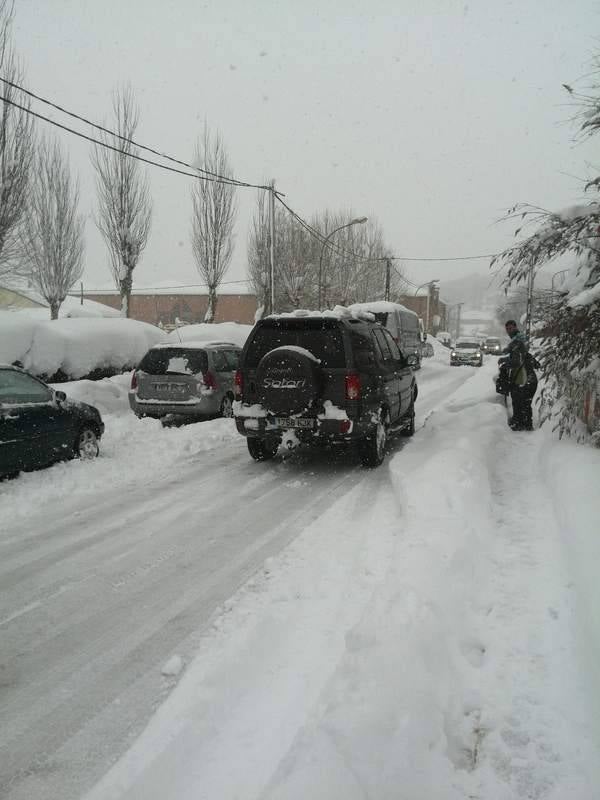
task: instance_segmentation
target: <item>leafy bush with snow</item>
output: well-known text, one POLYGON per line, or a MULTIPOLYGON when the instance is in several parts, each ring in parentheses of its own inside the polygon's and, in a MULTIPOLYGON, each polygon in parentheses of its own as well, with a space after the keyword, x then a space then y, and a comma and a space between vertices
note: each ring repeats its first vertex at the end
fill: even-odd
POLYGON ((0 363, 13 363, 18 360, 25 369, 38 376, 54 380, 77 379, 91 375, 104 375, 115 374, 135 366, 151 346, 164 339, 164 333, 157 327, 138 321, 121 318, 65 318, 52 321, 41 320, 14 312, 0 312, 0 363))
MULTIPOLYGON (((514 233, 519 236, 524 226, 534 225, 534 232, 497 257, 507 268, 505 282, 506 287, 526 282, 530 273, 559 257, 570 256, 572 267, 562 290, 552 296, 541 309, 544 329, 540 357, 544 382, 540 397, 542 421, 552 418, 561 436, 579 431, 578 417, 582 414, 585 398, 595 393, 600 382, 600 203, 597 199, 554 212, 528 205, 518 205, 509 211, 509 218, 520 218, 520 226, 514 233)), ((584 136, 600 133, 600 83, 596 82, 586 94, 572 93, 581 106, 579 133, 584 136)), ((600 189, 600 176, 588 183, 586 189, 598 193, 600 189)), ((595 75, 600 74, 600 57, 595 62, 595 75)))

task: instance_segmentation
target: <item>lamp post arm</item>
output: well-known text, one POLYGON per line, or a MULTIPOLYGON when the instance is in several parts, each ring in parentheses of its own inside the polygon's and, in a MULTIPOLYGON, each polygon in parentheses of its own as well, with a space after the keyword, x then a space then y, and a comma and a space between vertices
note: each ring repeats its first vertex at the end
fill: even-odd
POLYGON ((361 218, 355 219, 347 223, 336 228, 326 235, 323 241, 320 254, 319 262, 318 285, 318 308, 320 311, 322 299, 322 264, 325 247, 332 236, 341 230, 356 224, 361 224, 366 221, 366 218, 361 218))

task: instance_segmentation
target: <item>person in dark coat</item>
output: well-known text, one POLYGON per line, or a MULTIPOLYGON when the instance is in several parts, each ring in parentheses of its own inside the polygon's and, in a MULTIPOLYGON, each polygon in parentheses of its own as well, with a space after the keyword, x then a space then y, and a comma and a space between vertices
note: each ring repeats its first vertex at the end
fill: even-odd
POLYGON ((532 413, 532 401, 537 389, 537 378, 534 367, 535 361, 529 354, 527 344, 525 339, 518 329, 516 321, 508 320, 505 325, 506 331, 511 340, 503 352, 507 357, 499 359, 499 364, 504 366, 508 371, 510 391, 513 409, 513 415, 509 422, 511 429, 516 431, 525 430, 533 430, 532 413))

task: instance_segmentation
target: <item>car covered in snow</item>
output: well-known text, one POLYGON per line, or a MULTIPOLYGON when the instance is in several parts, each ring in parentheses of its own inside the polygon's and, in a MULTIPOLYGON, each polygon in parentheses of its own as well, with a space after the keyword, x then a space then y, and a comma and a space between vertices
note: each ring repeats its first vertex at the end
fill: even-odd
POLYGON ((99 441, 104 431, 104 424, 98 409, 85 403, 70 401, 64 392, 55 390, 42 381, 16 366, 0 365, 0 477, 47 466, 57 461, 75 457, 92 458, 99 454, 99 441))
POLYGON ((186 341, 181 343, 162 343, 154 346, 147 352, 132 375, 129 397, 130 407, 138 417, 162 418, 171 415, 200 418, 218 415, 231 418, 234 395, 234 374, 238 367, 241 348, 231 342, 186 341))
POLYGON ((383 462, 388 435, 395 430, 409 437, 414 433, 417 384, 411 368, 416 364, 415 354, 404 355, 391 335, 371 314, 344 309, 321 313, 297 311, 289 314, 271 316, 259 321, 252 330, 244 347, 236 380, 236 399, 234 411, 238 431, 246 437, 250 456, 259 461, 274 457, 283 438, 288 448, 300 443, 337 445, 356 443, 364 466, 376 466, 383 462))
POLYGON ((463 365, 482 366, 483 360, 483 355, 479 339, 470 337, 459 337, 451 350, 450 357, 450 364, 453 366, 463 365))

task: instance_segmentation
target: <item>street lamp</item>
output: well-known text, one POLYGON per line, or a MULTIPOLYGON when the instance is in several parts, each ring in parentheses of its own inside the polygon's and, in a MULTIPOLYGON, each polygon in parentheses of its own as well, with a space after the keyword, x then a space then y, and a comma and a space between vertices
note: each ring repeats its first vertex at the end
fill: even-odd
POLYGON ((426 319, 425 332, 428 333, 429 331, 429 318, 431 287, 437 282, 439 282, 439 279, 434 279, 419 285, 415 291, 415 297, 416 297, 420 289, 427 285, 428 289, 426 308, 426 319))
POLYGON ((320 311, 322 300, 322 261, 325 248, 328 241, 334 234, 343 229, 358 224, 362 224, 366 222, 368 218, 366 217, 361 217, 351 220, 350 222, 340 226, 327 234, 322 244, 319 261, 318 284, 318 308, 320 311))

